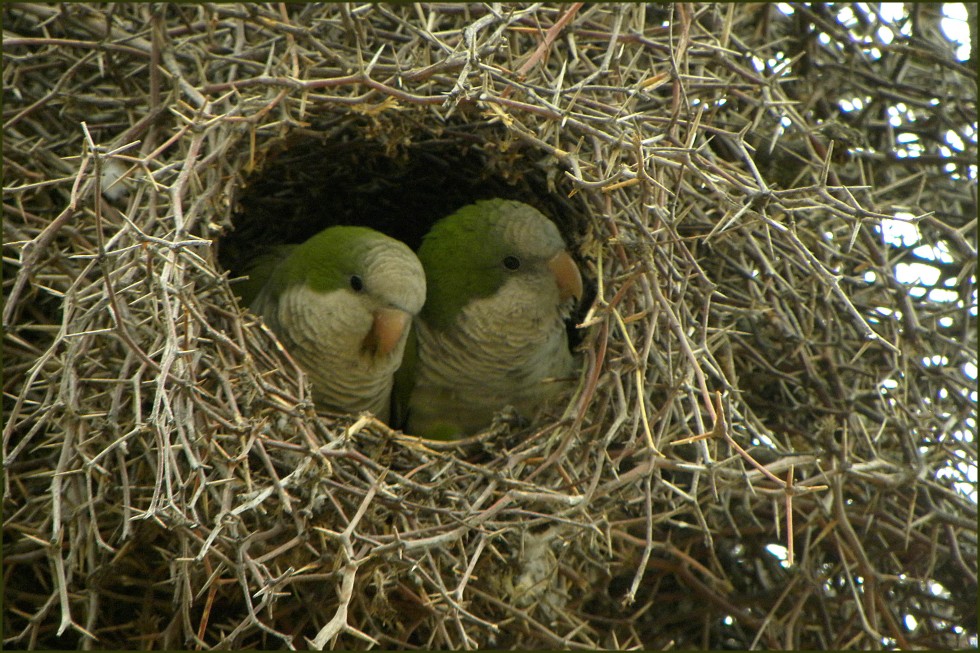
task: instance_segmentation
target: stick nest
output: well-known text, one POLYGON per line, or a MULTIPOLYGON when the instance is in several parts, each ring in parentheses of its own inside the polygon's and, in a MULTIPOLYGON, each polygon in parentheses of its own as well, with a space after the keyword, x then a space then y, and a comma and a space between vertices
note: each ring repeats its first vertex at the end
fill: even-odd
MULTIPOLYGON (((846 30, 824 6, 714 5, 187 5, 4 5, 4 643, 33 648, 662 648, 950 648, 976 643, 976 495, 962 490, 977 462, 975 386, 963 369, 976 362, 975 130, 960 152, 940 154, 941 134, 976 125, 976 74, 930 41, 897 36, 873 58, 860 40, 880 16, 846 30), (585 361, 578 385, 531 429, 502 416, 487 433, 454 444, 433 443, 395 432, 368 416, 316 414, 300 371, 257 318, 237 304, 227 282, 261 245, 299 240, 338 221, 369 224, 415 244, 435 218, 488 195, 534 203, 559 223, 594 289, 572 338, 585 361), (917 117, 920 157, 900 157, 886 108, 899 104, 917 117), (895 277, 922 244, 937 252, 938 280, 907 283, 895 277), (881 230, 899 213, 911 214, 919 242, 885 241, 881 230), (868 97, 863 109, 841 112, 839 99, 868 97)), ((917 5, 915 30, 926 31, 937 5, 917 5)))

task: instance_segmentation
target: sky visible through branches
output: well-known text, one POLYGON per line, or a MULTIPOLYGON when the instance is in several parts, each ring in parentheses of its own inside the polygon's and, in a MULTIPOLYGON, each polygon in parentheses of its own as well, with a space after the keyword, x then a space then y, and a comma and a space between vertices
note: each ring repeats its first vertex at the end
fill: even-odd
MULTIPOLYGON (((926 296, 930 301, 938 303, 962 302, 960 295, 947 288, 955 279, 943 283, 941 264, 950 264, 954 262, 944 241, 924 242, 917 223, 922 217, 907 211, 895 210, 893 219, 882 221, 879 228, 883 242, 911 249, 915 260, 896 263, 895 270, 897 281, 910 286, 910 296, 918 299, 926 296)), ((876 59, 882 55, 876 44, 887 45, 894 40, 896 31, 907 37, 912 29, 907 3, 883 3, 875 10, 865 3, 837 7, 837 17, 841 24, 849 28, 860 26, 874 35, 862 38, 865 56, 876 59), (877 25, 872 31, 867 28, 868 23, 877 25), (859 18, 854 11, 861 11, 865 14, 859 18)), ((953 47, 956 61, 965 63, 970 59, 972 48, 968 11, 964 3, 945 3, 942 7, 941 31, 953 47)), ((893 153, 897 158, 916 158, 926 151, 917 134, 907 128, 917 120, 916 111, 899 101, 887 108, 888 121, 895 134, 896 148, 893 153)), ((959 461, 950 460, 949 476, 959 480, 954 485, 966 496, 977 502, 977 467, 965 451, 959 451, 959 461)), ((969 149, 976 150, 977 123, 961 124, 959 132, 950 129, 944 134, 945 144, 939 147, 940 154, 947 157, 961 155, 969 149), (964 140, 968 138, 972 147, 968 148, 964 140)), ((759 72, 791 74, 791 62, 777 59, 762 61, 757 59, 754 63, 759 72)), ((873 99, 867 96, 840 100, 839 106, 843 112, 860 111, 873 99)), ((952 435, 960 442, 973 443, 976 435, 976 412, 972 420, 965 425, 969 428, 955 430, 952 435)), ((975 384, 977 379, 977 365, 975 357, 962 366, 962 373, 975 384)), ((780 545, 770 545, 769 550, 774 556, 786 560, 786 549, 780 545)), ((959 166, 949 163, 945 169, 953 179, 962 180, 959 166)), ((968 181, 976 185, 977 165, 973 164, 965 167, 968 181)), ((948 365, 949 361, 938 355, 926 361, 927 365, 948 365)), ((796 11, 790 3, 778 3, 778 9, 788 16, 796 11)), ((973 291, 971 315, 975 317, 977 310, 977 294, 973 291)), ((822 34, 817 38, 822 45, 830 45, 829 35, 822 34)), ((875 272, 868 271, 865 279, 870 283, 875 282, 875 272)), ((975 385, 969 399, 975 405, 978 398, 975 385)), ((937 584, 933 590, 939 594, 946 590, 937 584)), ((905 619, 915 620, 908 614, 905 619)))

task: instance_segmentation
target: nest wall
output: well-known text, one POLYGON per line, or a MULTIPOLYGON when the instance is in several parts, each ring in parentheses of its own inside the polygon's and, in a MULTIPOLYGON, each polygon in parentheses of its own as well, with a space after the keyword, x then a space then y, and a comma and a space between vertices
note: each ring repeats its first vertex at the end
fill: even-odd
MULTIPOLYGON (((356 648, 961 647, 976 638, 976 505, 956 484, 975 461, 975 397, 961 367, 975 358, 975 187, 937 162, 909 172, 888 165, 881 124, 850 124, 824 92, 804 92, 819 69, 849 68, 855 89, 880 70, 850 50, 827 62, 799 35, 799 21, 819 24, 842 42, 853 36, 814 8, 787 18, 770 5, 5 4, 4 9, 4 643, 37 648, 356 648), (332 223, 366 223, 415 244, 432 221, 468 202, 493 195, 534 203, 560 225, 593 289, 572 330, 585 363, 577 385, 532 429, 501 419, 486 433, 455 443, 428 442, 389 429, 369 416, 317 414, 297 366, 256 317, 237 304, 228 284, 258 247, 299 240, 332 223), (924 240, 946 243, 957 304, 935 305, 894 278, 901 253, 881 239, 880 224, 901 208, 917 215, 924 240), (778 55, 796 65, 799 79, 754 66, 778 55)), ((975 114, 975 73, 930 59, 907 68, 896 88, 927 110, 938 83, 946 103, 936 119, 975 114)))

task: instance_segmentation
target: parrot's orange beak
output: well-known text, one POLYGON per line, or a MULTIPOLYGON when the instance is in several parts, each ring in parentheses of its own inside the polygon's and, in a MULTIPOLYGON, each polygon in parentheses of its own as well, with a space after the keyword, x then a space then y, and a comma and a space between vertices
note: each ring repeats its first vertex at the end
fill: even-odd
POLYGON ((548 266, 554 275, 558 284, 560 300, 564 302, 573 297, 578 301, 583 295, 583 282, 578 268, 568 251, 562 250, 548 261, 548 266))
POLYGON ((371 329, 364 340, 363 349, 376 356, 385 356, 390 354, 396 347, 401 340, 411 320, 410 314, 400 309, 388 308, 380 308, 374 312, 374 320, 371 329))

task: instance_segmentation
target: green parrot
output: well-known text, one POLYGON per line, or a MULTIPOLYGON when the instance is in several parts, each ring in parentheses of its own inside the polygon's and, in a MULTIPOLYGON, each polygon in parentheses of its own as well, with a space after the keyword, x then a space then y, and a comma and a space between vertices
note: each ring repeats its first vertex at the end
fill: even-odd
POLYGON ((425 273, 416 255, 403 243, 367 227, 333 226, 320 232, 301 244, 276 247, 271 253, 257 258, 246 271, 249 278, 238 283, 236 289, 243 302, 262 318, 313 382, 313 398, 318 407, 344 412, 368 411, 388 423, 390 415, 393 375, 401 363, 412 320, 424 303, 426 292, 425 273))
POLYGON ((407 433, 437 439, 449 439, 477 432, 489 426, 495 413, 510 404, 524 417, 532 417, 541 403, 561 389, 561 380, 567 380, 575 368, 564 322, 583 293, 582 277, 555 224, 534 208, 518 201, 495 199, 476 202, 437 222, 424 238, 418 254, 426 273, 427 301, 418 316, 404 367, 398 373, 396 394, 408 405, 399 409, 407 433))

